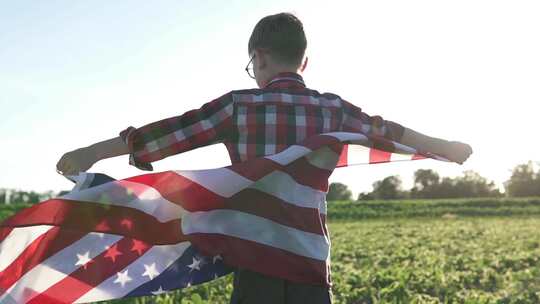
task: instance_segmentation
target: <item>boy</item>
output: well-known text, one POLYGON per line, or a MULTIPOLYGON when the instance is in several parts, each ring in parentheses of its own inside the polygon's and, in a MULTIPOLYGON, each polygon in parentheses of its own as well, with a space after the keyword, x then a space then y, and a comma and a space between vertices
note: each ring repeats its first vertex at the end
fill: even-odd
MULTIPOLYGON (((129 153, 129 163, 143 170, 154 170, 150 163, 181 152, 220 142, 225 144, 232 163, 241 162, 254 158, 277 153, 309 136, 333 131, 360 132, 381 136, 414 148, 435 153, 462 164, 473 151, 469 145, 426 136, 378 116, 370 116, 354 105, 331 93, 323 93, 307 88, 300 73, 304 70, 308 60, 303 60, 307 42, 301 21, 288 12, 263 17, 254 28, 248 44, 249 63, 246 72, 257 81, 258 89, 235 90, 205 104, 199 109, 189 111, 181 115, 154 122, 137 129, 131 126, 121 131, 117 137, 66 153, 57 164, 57 169, 65 174, 74 174, 88 169, 99 160, 129 153)), ((294 282, 244 269, 235 269, 234 288, 230 303, 332 303, 332 292, 330 287, 294 282)))

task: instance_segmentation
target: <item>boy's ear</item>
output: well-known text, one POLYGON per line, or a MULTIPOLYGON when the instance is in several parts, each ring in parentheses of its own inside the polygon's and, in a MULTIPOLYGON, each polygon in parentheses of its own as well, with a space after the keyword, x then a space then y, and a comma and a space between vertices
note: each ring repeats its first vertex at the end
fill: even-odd
POLYGON ((255 54, 258 67, 259 70, 265 68, 268 63, 268 57, 266 56, 270 55, 266 52, 260 49, 255 49, 255 54))
POLYGON ((304 60, 304 62, 301 68, 301 72, 305 72, 304 71, 307 65, 308 61, 308 57, 306 56, 304 60))

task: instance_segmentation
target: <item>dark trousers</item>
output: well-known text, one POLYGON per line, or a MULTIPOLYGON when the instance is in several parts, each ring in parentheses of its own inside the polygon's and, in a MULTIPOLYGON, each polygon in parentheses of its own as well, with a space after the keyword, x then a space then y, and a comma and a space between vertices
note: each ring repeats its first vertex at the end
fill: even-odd
POLYGON ((245 269, 236 268, 234 272, 233 290, 229 304, 298 304, 302 303, 317 304, 331 304, 333 299, 332 290, 324 286, 292 282, 284 279, 269 276, 256 272, 245 269))

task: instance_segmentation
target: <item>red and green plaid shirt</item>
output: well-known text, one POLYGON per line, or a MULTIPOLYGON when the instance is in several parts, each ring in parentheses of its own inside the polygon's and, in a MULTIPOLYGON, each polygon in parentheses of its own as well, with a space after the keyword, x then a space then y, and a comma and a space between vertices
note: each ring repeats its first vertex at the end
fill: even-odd
POLYGON ((129 164, 142 170, 153 171, 151 162, 192 149, 217 143, 224 143, 228 151, 232 163, 245 161, 251 158, 274 154, 312 135, 334 131, 357 132, 384 137, 391 140, 399 142, 404 133, 404 127, 396 122, 385 120, 380 116, 371 116, 365 113, 358 107, 331 93, 323 93, 307 88, 301 76, 295 73, 287 72, 276 75, 263 89, 234 90, 195 109, 178 116, 171 117, 136 128, 131 126, 120 132, 120 136, 129 147, 129 164))

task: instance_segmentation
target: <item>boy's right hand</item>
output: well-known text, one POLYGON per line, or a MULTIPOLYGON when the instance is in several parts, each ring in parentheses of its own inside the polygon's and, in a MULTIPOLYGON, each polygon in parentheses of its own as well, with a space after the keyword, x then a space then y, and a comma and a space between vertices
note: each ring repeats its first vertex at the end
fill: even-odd
POLYGON ((56 166, 57 170, 62 172, 61 175, 74 175, 87 170, 95 163, 99 160, 96 157, 89 148, 85 147, 86 148, 81 148, 65 153, 58 162, 56 166))
POLYGON ((447 148, 445 150, 444 156, 448 159, 454 162, 461 164, 466 160, 467 160, 470 155, 471 155, 473 151, 471 146, 467 144, 457 141, 449 141, 448 144, 447 148))

